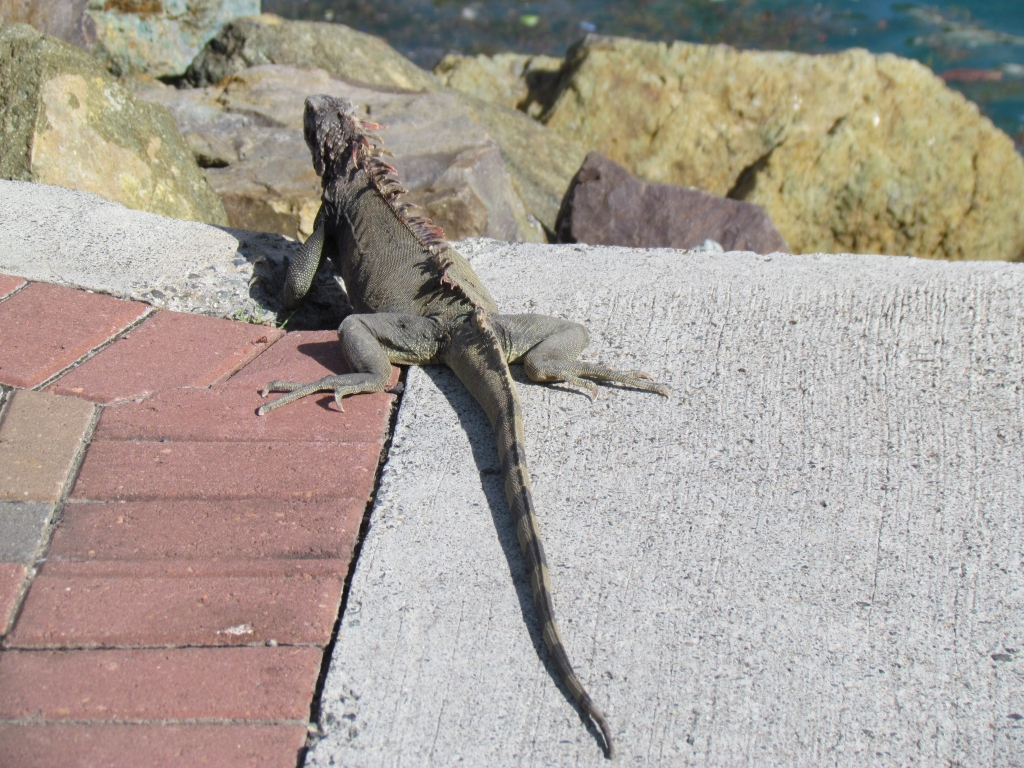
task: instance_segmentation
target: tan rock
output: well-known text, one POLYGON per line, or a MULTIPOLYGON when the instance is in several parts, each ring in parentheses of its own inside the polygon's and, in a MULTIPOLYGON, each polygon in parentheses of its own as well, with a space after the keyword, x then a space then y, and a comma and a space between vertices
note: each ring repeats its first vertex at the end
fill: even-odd
POLYGON ((433 72, 443 84, 455 90, 495 104, 522 111, 536 118, 543 111, 540 95, 547 92, 557 81, 563 62, 561 58, 543 55, 529 55, 513 53, 503 53, 492 56, 466 56, 455 54, 446 54, 435 66, 433 72))
POLYGON ((379 86, 412 91, 436 90, 439 86, 437 79, 401 55, 380 38, 354 30, 343 25, 323 22, 287 21, 270 13, 255 17, 237 20, 224 26, 220 33, 206 44, 188 68, 185 77, 194 86, 214 85, 248 67, 271 64, 323 69, 334 77, 372 86, 379 86))
POLYGON ((0 112, 5 116, 0 126, 0 178, 36 182, 90 191, 129 207, 178 218, 226 224, 227 218, 217 196, 210 187, 170 115, 164 108, 137 100, 85 52, 21 24, 0 27, 0 112))
POLYGON ((795 252, 875 252, 955 259, 1024 259, 1024 162, 1009 139, 971 104, 918 63, 887 54, 876 56, 858 48, 828 56, 749 51, 677 42, 670 45, 590 35, 568 55, 560 93, 543 118, 548 127, 618 161, 645 180, 692 186, 762 205, 795 252))
POLYGON ((530 215, 534 217, 550 232, 554 232, 559 207, 573 176, 585 158, 586 152, 583 145, 570 136, 560 135, 518 111, 467 96, 460 100, 496 142, 515 189, 530 215))

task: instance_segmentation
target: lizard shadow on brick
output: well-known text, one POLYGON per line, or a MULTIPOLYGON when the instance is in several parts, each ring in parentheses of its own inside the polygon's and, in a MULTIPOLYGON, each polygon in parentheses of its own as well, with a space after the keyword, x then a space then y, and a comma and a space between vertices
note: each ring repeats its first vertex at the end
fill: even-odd
MULTIPOLYGON (((299 354, 311 358, 330 372, 326 375, 336 375, 349 373, 350 369, 343 358, 338 340, 333 339, 325 342, 310 342, 297 345, 296 350, 299 354)), ((337 411, 334 397, 332 393, 326 393, 316 398, 315 402, 321 409, 329 411, 337 411)))
MULTIPOLYGON (((504 554, 517 597, 523 621, 527 628, 536 653, 561 694, 576 711, 586 729, 595 740, 600 739, 600 732, 593 722, 580 711, 561 679, 544 642, 533 604, 533 595, 525 562, 521 553, 506 498, 497 458, 497 449, 494 433, 481 406, 476 402, 451 370, 443 366, 430 365, 421 367, 451 406, 469 442, 499 543, 504 554)), ((529 381, 521 366, 511 366, 517 388, 540 385, 529 381)))

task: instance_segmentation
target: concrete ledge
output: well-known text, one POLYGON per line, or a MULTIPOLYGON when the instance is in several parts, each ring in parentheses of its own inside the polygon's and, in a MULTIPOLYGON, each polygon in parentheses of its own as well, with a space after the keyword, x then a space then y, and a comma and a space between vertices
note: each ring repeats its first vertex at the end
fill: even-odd
MULTIPOLYGON (((596 403, 577 393, 523 383, 522 392, 533 482, 565 642, 584 683, 608 716, 624 765, 884 765, 907 764, 1019 765, 1024 751, 1024 625, 1024 392, 1024 266, 1001 263, 948 263, 875 256, 768 256, 476 243, 465 249, 505 312, 551 313, 587 323, 593 337, 588 357, 622 368, 642 368, 673 387, 670 399, 603 387, 596 403)), ((309 753, 306 765, 605 765, 599 747, 550 675, 497 472, 494 441, 481 411, 446 369, 411 370, 388 462, 354 580, 322 701, 323 738, 309 753)))
MULTIPOLYGON (((142 301, 166 309, 273 324, 283 309, 277 297, 289 260, 300 244, 279 235, 217 227, 129 209, 91 193, 40 184, 0 180, 0 273, 142 301)), ((336 328, 348 302, 326 270, 317 278, 309 301, 290 321, 289 328, 336 328)))

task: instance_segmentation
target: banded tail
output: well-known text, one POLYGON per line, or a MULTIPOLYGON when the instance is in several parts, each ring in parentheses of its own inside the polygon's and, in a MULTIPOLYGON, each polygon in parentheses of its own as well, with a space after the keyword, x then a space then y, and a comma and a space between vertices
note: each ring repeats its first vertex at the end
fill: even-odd
POLYGON ((530 479, 526 461, 522 411, 516 387, 499 340, 488 324, 486 313, 478 309, 476 314, 453 332, 451 348, 446 361, 485 410, 495 432, 502 476, 515 530, 530 576, 535 610, 546 646, 562 681, 582 711, 594 721, 602 733, 606 758, 613 759, 615 752, 609 726, 604 715, 594 704, 575 672, 562 641, 555 616, 549 573, 532 496, 530 479))

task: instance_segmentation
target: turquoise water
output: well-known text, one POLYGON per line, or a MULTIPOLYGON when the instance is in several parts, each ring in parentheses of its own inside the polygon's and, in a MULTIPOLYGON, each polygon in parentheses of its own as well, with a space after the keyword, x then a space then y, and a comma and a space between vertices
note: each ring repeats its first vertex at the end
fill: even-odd
POLYGON ((725 42, 740 48, 793 50, 813 53, 830 52, 856 46, 876 52, 891 52, 922 61, 977 104, 994 122, 1024 146, 1024 0, 986 0, 965 5, 893 3, 888 0, 830 0, 818 3, 790 0, 608 0, 517 2, 426 0, 263 0, 263 10, 286 17, 335 21, 380 36, 419 65, 429 69, 447 51, 469 54, 509 51, 563 55, 568 45, 589 31, 659 41, 725 42))

